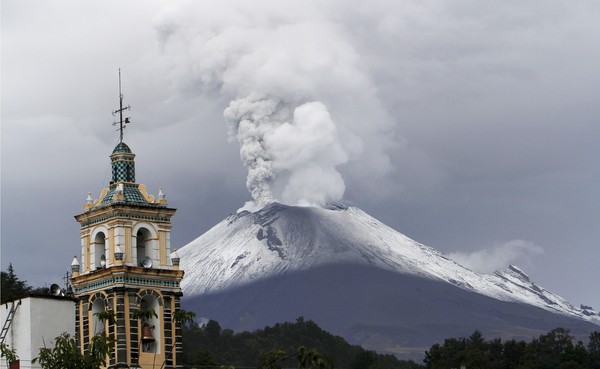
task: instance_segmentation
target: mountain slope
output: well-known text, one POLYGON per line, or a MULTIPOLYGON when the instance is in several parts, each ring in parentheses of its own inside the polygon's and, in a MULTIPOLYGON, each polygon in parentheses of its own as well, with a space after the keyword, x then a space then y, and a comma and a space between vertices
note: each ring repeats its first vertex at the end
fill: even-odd
POLYGON ((538 330, 555 328, 558 323, 588 332, 600 322, 599 316, 573 306, 563 299, 532 283, 524 273, 514 266, 493 275, 480 275, 450 260, 434 249, 415 242, 354 207, 332 206, 328 209, 272 204, 255 213, 244 212, 230 216, 197 239, 178 251, 186 275, 182 283, 186 304, 200 315, 215 319, 230 327, 251 329, 275 322, 274 318, 290 320, 303 315, 316 321, 327 329, 374 348, 422 345, 439 333, 445 337, 456 328, 472 327, 505 334, 537 334, 538 330), (414 340, 404 338, 411 330, 414 340))

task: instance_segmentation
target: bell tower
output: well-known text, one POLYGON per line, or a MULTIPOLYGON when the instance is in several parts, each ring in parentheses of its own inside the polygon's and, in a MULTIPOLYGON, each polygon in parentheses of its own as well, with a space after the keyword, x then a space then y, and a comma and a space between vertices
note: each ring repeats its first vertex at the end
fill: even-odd
POLYGON ((92 336, 103 333, 114 340, 114 351, 108 362, 108 368, 181 368, 182 349, 180 325, 175 318, 180 309, 181 283, 184 273, 179 267, 179 258, 173 257, 170 242, 171 218, 177 210, 169 207, 161 188, 156 198, 148 193, 145 186, 135 181, 135 155, 123 141, 123 131, 130 118, 123 119, 123 112, 130 107, 123 107, 123 96, 120 90, 120 108, 113 113, 119 117, 120 140, 110 156, 112 169, 112 180, 95 200, 88 194, 81 214, 74 217, 80 223, 81 253, 81 264, 76 256, 73 260, 71 283, 76 304, 76 335, 78 344, 82 350, 88 349, 92 336))

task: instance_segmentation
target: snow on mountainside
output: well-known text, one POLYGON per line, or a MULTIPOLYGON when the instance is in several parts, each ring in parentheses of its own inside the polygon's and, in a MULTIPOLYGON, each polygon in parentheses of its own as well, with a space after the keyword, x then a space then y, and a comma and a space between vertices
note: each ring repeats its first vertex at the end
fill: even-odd
POLYGON ((508 269, 496 272, 490 276, 485 276, 487 280, 503 289, 520 300, 543 308, 550 311, 574 316, 600 324, 600 315, 594 316, 586 313, 585 309, 576 308, 563 298, 555 294, 548 291, 532 282, 524 272, 514 265, 510 265, 508 269))
POLYGON ((274 203, 255 213, 243 212, 232 215, 177 252, 181 259, 181 267, 186 273, 182 286, 185 296, 195 296, 214 293, 256 282, 277 275, 306 270, 325 265, 353 264, 366 265, 398 273, 446 282, 462 289, 503 301, 529 304, 553 312, 600 324, 600 316, 585 309, 576 308, 560 297, 551 293, 531 282, 526 274, 514 266, 491 275, 480 275, 460 265, 434 249, 423 245, 394 230, 357 208, 334 205, 326 209, 311 207, 294 207, 274 203))

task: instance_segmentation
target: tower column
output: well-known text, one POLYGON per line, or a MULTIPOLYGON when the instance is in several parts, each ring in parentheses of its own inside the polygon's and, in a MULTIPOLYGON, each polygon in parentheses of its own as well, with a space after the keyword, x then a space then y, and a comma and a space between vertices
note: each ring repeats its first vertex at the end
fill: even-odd
POLYGON ((173 356, 172 328, 172 313, 171 296, 164 296, 164 336, 165 358, 165 368, 172 368, 173 356))
POLYGON ((115 360, 116 358, 115 368, 128 368, 127 339, 125 305, 125 291, 123 287, 115 288, 115 305, 116 331, 115 360))
POLYGON ((128 295, 128 305, 129 333, 129 346, 131 362, 133 364, 138 364, 140 355, 140 341, 138 325, 138 320, 133 318, 133 313, 137 308, 137 295, 135 291, 129 291, 127 297, 128 295))
MULTIPOLYGON (((175 324, 174 329, 175 355, 175 364, 174 368, 180 369, 183 368, 182 360, 183 356, 183 352, 182 333, 181 324, 175 324)), ((177 293, 173 295, 173 300, 174 310, 176 311, 180 310, 180 299, 181 293, 177 293)))

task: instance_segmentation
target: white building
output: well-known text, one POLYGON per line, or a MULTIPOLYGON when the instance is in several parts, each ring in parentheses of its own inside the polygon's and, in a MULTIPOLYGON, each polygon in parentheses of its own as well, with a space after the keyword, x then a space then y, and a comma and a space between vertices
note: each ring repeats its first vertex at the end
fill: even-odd
MULTIPOLYGON (((45 296, 28 297, 4 304, 0 308, 0 324, 4 325, 9 315, 13 302, 16 309, 5 337, 4 342, 8 347, 15 350, 19 360, 18 366, 13 365, 11 368, 27 369, 32 368, 41 368, 38 364, 32 365, 31 360, 38 356, 39 349, 45 347, 52 348, 56 337, 65 332, 74 335, 75 331, 75 305, 72 299, 49 295, 45 296)), ((0 369, 7 369, 7 364, 3 357, 0 369)))

